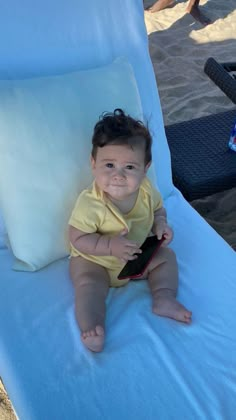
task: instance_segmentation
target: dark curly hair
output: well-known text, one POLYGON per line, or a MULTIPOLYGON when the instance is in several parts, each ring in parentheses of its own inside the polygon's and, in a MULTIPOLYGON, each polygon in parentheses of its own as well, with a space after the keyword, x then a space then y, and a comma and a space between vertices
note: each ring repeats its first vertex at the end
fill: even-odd
POLYGON ((142 121, 136 120, 130 116, 125 114, 122 109, 116 108, 113 113, 104 113, 96 124, 94 130, 92 140, 92 156, 95 160, 98 147, 103 147, 107 145, 128 145, 131 147, 143 147, 145 151, 145 166, 152 160, 151 148, 152 144, 152 139, 149 130, 145 126, 142 121))

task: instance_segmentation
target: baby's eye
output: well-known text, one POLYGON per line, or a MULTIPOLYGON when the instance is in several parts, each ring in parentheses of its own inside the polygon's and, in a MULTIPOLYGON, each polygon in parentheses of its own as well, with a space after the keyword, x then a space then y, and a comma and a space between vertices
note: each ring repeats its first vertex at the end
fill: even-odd
POLYGON ((110 162, 106 163, 105 167, 106 166, 108 168, 113 168, 114 164, 113 166, 113 163, 108 163, 110 162))
POLYGON ((134 166, 132 165, 128 165, 127 164, 126 169, 130 170, 134 169, 134 166))

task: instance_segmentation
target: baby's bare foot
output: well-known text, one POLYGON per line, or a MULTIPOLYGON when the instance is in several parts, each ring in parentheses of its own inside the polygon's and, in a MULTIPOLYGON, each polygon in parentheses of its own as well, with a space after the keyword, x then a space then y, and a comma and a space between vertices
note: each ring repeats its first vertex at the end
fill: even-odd
POLYGON ((103 327, 102 327, 98 325, 93 329, 82 333, 81 335, 81 339, 84 345, 90 350, 94 352, 101 352, 103 348, 105 336, 103 327))
POLYGON ((156 295, 154 299, 153 300, 153 312, 158 315, 175 319, 175 320, 189 324, 191 323, 192 312, 191 312, 185 308, 182 304, 177 301, 175 297, 167 294, 168 295, 156 295))

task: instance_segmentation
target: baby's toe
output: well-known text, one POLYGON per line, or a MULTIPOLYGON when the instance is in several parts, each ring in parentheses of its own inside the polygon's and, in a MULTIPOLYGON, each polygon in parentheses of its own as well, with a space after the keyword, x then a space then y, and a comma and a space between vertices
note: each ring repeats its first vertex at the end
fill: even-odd
POLYGON ((102 351, 104 344, 105 334, 104 330, 102 326, 96 326, 94 329, 84 332, 81 334, 81 338, 85 346, 90 350, 94 352, 98 352, 102 351))

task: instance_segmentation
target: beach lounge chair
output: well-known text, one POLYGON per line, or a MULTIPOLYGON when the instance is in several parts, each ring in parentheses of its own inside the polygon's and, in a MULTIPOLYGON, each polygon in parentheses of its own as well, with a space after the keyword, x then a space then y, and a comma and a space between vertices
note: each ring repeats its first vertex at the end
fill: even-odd
POLYGON ((182 193, 187 200, 190 201, 220 192, 232 188, 236 186, 236 153, 230 150, 228 144, 231 131, 235 123, 236 117, 236 110, 231 110, 191 120, 173 124, 166 126, 166 134, 171 154, 171 159, 173 179, 174 184, 182 193))
POLYGON ((234 104, 236 104, 236 74, 235 76, 236 68, 236 62, 232 62, 220 63, 213 58, 214 57, 209 57, 206 62, 204 66, 204 71, 215 84, 231 99, 234 104))
POLYGON ((134 0, 53 1, 13 1, 1 5, 0 24, 1 39, 6 40, 0 44, 0 210, 5 223, 1 222, 0 277, 0 373, 18 418, 22 420, 109 420, 234 419, 236 395, 236 280, 236 259, 234 251, 191 207, 172 183, 170 158, 155 79, 148 51, 148 42, 143 17, 143 2, 134 0), (111 110, 114 106, 122 107, 135 116, 142 114, 153 135, 153 169, 149 175, 156 180, 162 194, 175 235, 171 245, 176 252, 179 266, 179 299, 194 312, 192 325, 188 326, 152 314, 150 295, 146 282, 130 282, 125 288, 111 289, 107 301, 107 338, 104 351, 96 355, 82 347, 74 316, 74 293, 69 279, 66 237, 66 221, 77 193, 90 179, 87 161, 92 127, 100 112, 111 110), (6 230, 11 244, 11 250, 6 247, 5 234, 6 230))

